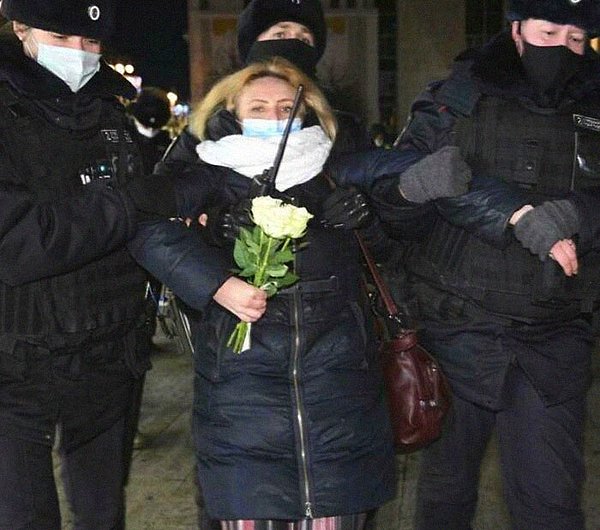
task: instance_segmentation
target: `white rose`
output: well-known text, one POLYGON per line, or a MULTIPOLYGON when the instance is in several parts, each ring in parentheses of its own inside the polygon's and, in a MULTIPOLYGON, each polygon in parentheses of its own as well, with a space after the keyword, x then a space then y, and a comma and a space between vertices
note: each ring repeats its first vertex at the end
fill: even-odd
POLYGON ((304 234, 309 219, 313 217, 305 208, 282 203, 282 201, 268 196, 254 198, 252 201, 252 217, 255 223, 263 229, 266 234, 274 238, 281 239, 288 238, 299 238, 304 234))

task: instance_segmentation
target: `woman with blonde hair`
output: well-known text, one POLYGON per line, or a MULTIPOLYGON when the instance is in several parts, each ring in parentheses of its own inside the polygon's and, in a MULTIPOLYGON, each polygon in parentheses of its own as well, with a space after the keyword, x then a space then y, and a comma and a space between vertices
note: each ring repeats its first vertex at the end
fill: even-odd
POLYGON ((209 515, 225 528, 362 530, 367 512, 392 499, 396 489, 394 453, 376 348, 360 297, 360 257, 353 231, 367 219, 364 198, 350 203, 344 208, 324 175, 337 125, 324 96, 308 77, 283 59, 252 64, 218 82, 199 105, 191 119, 191 128, 202 141, 196 149, 200 160, 190 165, 178 180, 179 189, 185 189, 186 204, 181 205, 181 217, 195 218, 208 211, 208 229, 188 229, 184 223, 160 222, 145 225, 130 248, 138 261, 201 314, 192 320, 195 374, 193 428, 199 479, 209 515), (267 299, 267 293, 232 275, 234 246, 224 236, 221 216, 211 213, 221 207, 230 212, 247 199, 254 177, 272 165, 299 85, 305 86, 300 111, 292 126, 272 195, 305 208, 314 215, 294 259, 293 269, 301 280, 267 299), (251 347, 238 355, 226 344, 239 319, 252 323, 251 347), (219 230, 209 230, 216 217, 219 230))
POLYGON ((286 60, 280 57, 275 57, 268 61, 254 63, 220 80, 203 99, 190 118, 190 129, 201 140, 209 139, 208 130, 208 122, 220 108, 224 108, 230 113, 235 111, 236 104, 243 89, 253 80, 263 77, 274 77, 285 81, 295 89, 301 84, 303 88, 302 105, 298 118, 303 118, 309 108, 314 113, 321 127, 330 139, 334 141, 337 130, 337 123, 332 111, 325 97, 313 80, 286 60))

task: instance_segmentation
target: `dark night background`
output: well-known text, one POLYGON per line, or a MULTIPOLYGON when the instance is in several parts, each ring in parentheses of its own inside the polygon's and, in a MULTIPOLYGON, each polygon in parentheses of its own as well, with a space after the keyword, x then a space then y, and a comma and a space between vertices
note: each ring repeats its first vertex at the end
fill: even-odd
POLYGON ((187 0, 117 0, 117 34, 106 50, 107 58, 129 62, 135 66, 136 74, 142 76, 144 86, 159 86, 167 90, 173 90, 180 96, 180 100, 185 100, 189 97, 188 48, 186 40, 187 30, 187 0))

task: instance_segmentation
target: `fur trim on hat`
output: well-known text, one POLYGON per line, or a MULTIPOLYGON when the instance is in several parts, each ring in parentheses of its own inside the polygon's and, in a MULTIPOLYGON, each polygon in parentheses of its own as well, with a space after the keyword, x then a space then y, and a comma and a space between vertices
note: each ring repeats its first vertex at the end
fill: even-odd
POLYGON ((585 30, 592 36, 600 34, 600 2, 597 0, 510 0, 507 18, 512 21, 532 18, 545 20, 559 24, 572 24, 585 30))
POLYGON ((4 17, 10 20, 18 21, 34 28, 70 35, 83 36, 102 40, 106 40, 113 34, 115 27, 114 0, 2 0, 0 4, 0 11, 4 17))
POLYGON ((320 0, 252 0, 241 13, 238 23, 238 50, 241 61, 245 63, 249 50, 260 34, 278 22, 288 21, 300 23, 305 26, 313 33, 315 40, 315 48, 320 59, 326 47, 327 29, 322 6, 320 0))

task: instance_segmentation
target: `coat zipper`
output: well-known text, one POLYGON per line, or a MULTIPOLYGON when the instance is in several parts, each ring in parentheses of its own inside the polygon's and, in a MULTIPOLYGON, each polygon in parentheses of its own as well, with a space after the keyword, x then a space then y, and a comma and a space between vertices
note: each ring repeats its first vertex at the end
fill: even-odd
POLYGON ((306 518, 313 519, 313 510, 311 500, 311 488, 308 473, 307 454, 305 424, 303 412, 302 400, 300 391, 298 375, 300 347, 299 310, 298 292, 294 289, 293 296, 293 312, 295 336, 294 337, 293 368, 292 372, 293 384, 297 407, 296 414, 296 420, 299 432, 302 469, 303 491, 305 499, 304 505, 306 518))

